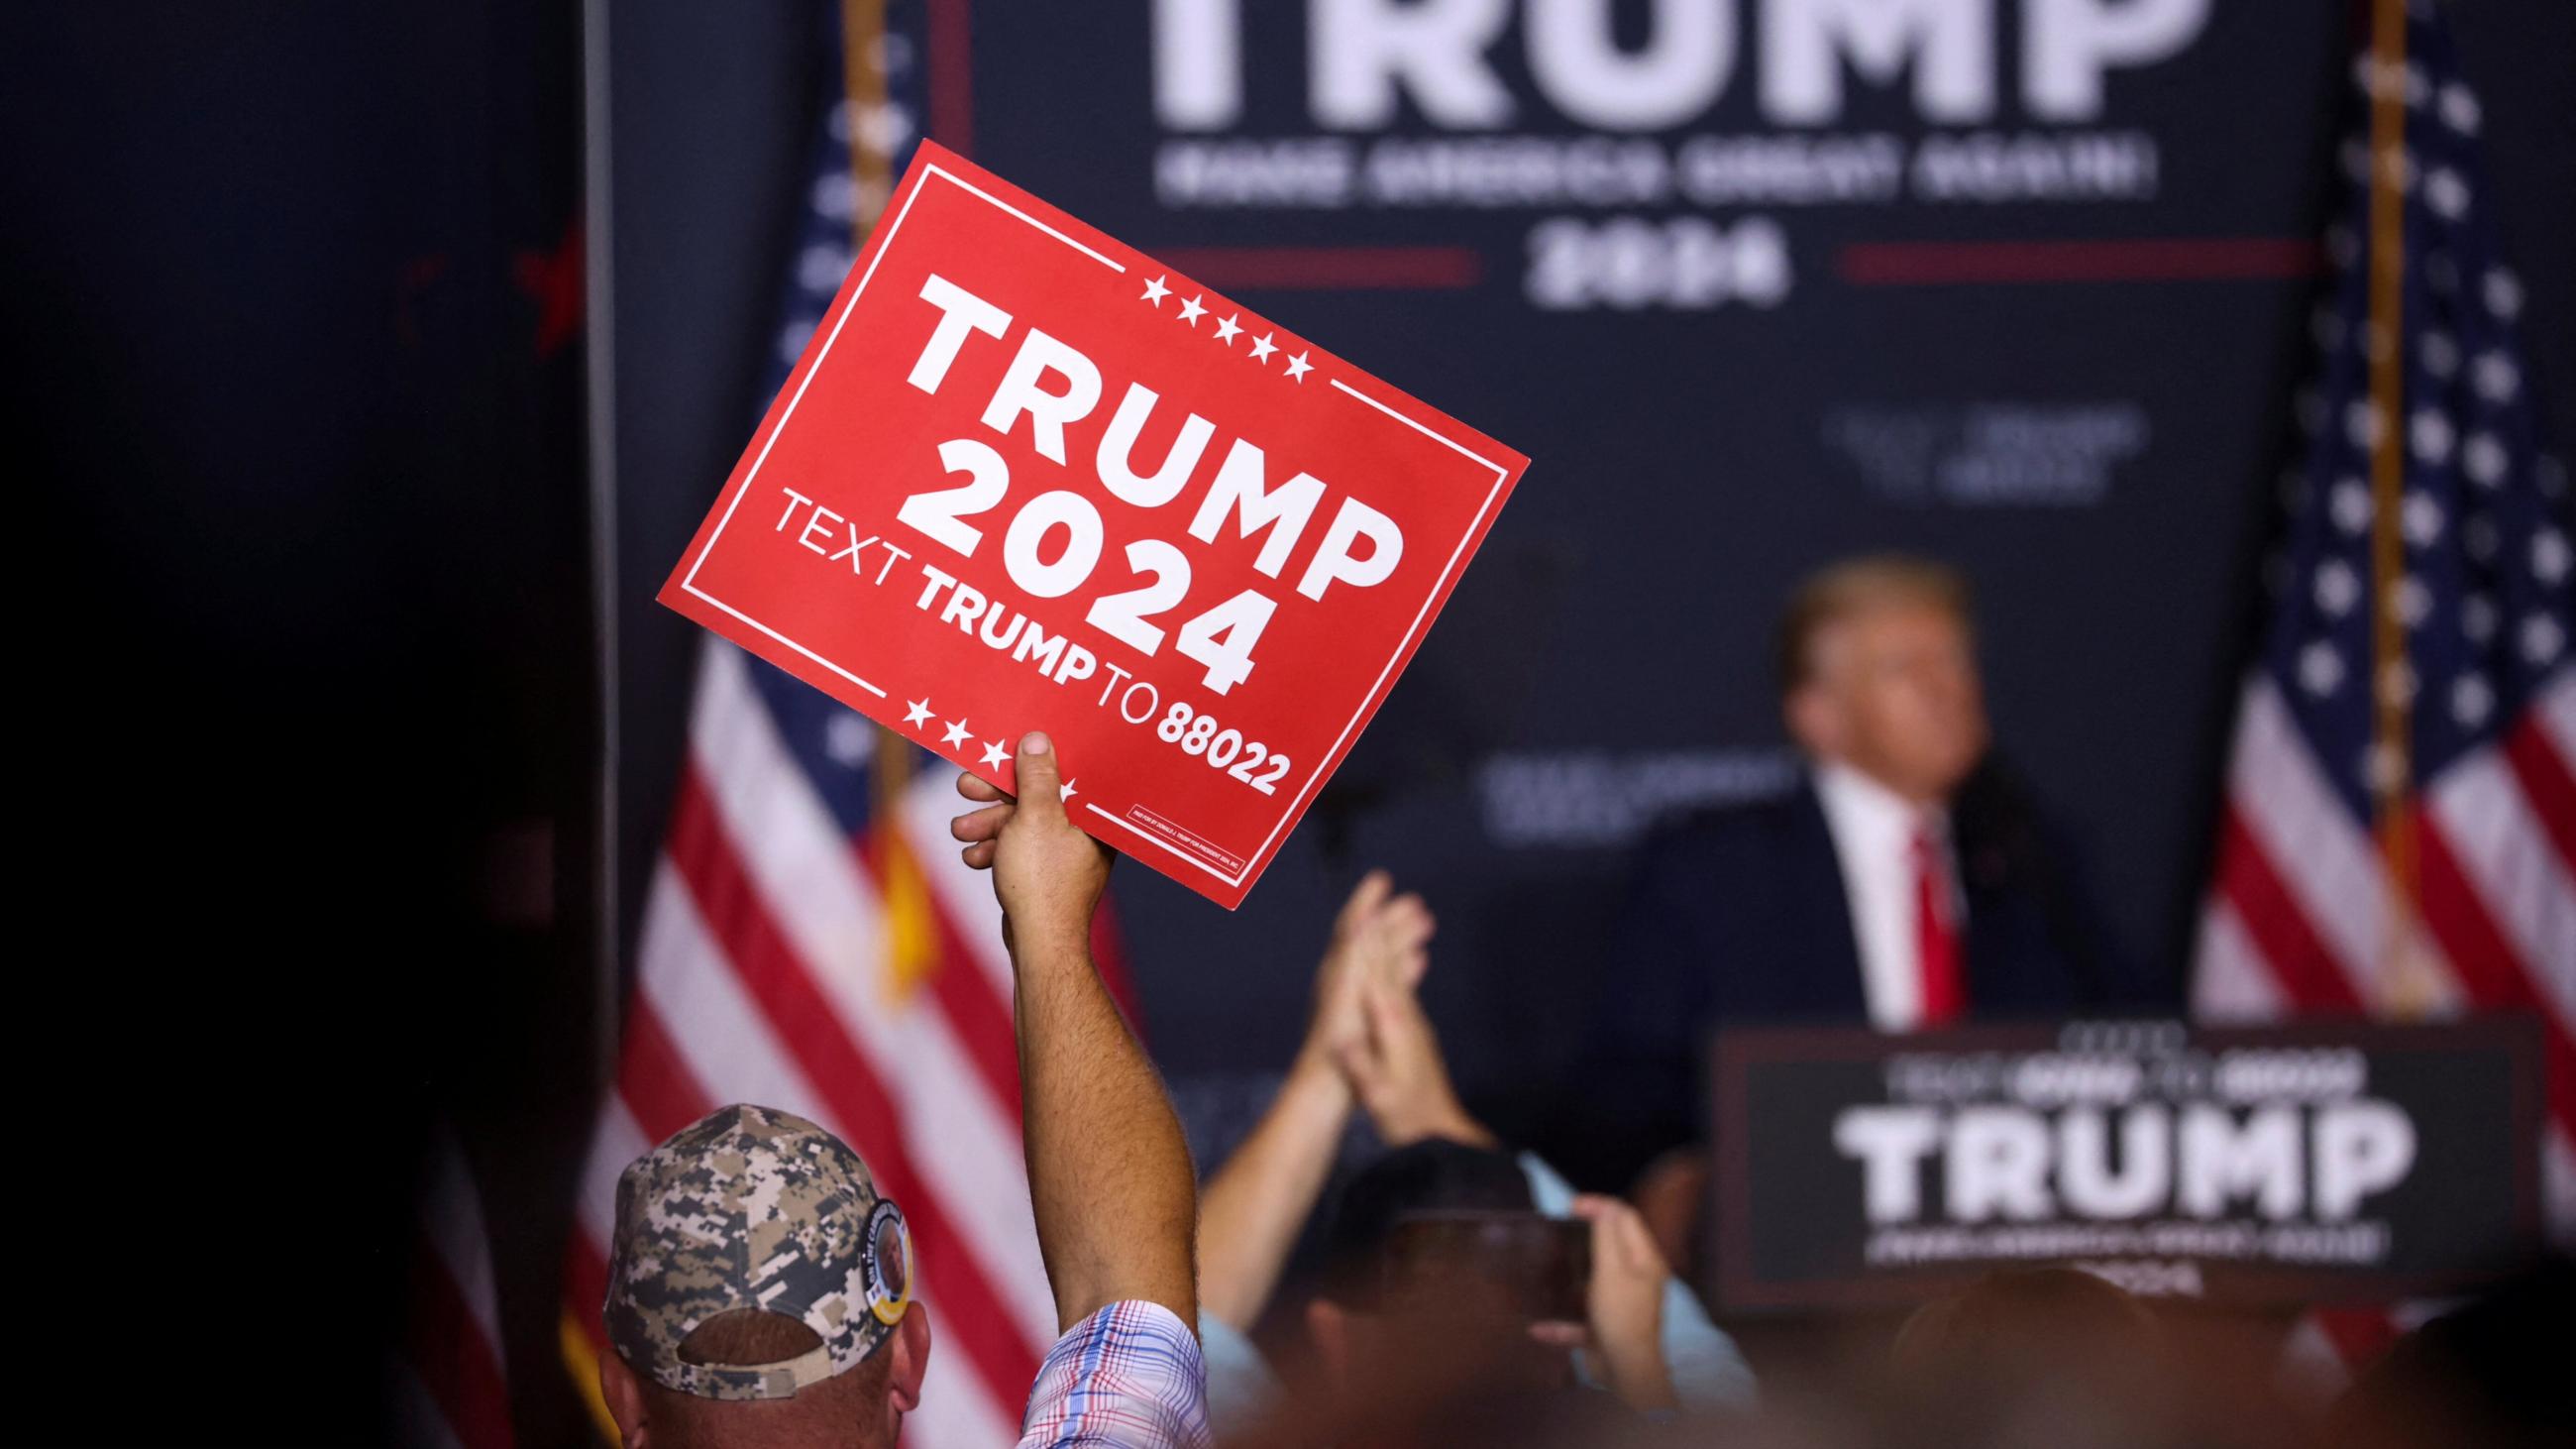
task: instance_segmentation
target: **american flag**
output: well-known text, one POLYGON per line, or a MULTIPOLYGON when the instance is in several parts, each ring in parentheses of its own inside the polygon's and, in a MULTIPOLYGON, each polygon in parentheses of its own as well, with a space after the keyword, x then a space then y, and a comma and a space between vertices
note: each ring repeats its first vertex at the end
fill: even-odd
MULTIPOLYGON (((594 1129, 568 1258, 563 1347, 577 1386, 593 1393, 615 1180, 626 1163, 706 1111, 741 1100, 805 1114, 848 1140, 911 1221, 920 1299, 934 1312, 935 1350, 906 1442, 941 1449, 1014 1442, 1031 1381, 1057 1326, 1030 1213, 1022 1149, 1010 975, 989 880, 960 864, 946 824, 962 808, 949 767, 802 683, 728 645, 709 640, 695 681, 687 760, 644 913, 615 1082, 594 1129)), ((764 397, 776 391, 822 318, 915 141, 921 71, 906 7, 850 4, 844 79, 816 142, 804 213, 764 397)), ((1123 1000, 1124 971, 1108 930, 1096 931, 1095 952, 1123 1000)))
POLYGON ((2571 662, 2571 510, 2566 470, 2541 450, 2533 391, 2513 334, 2524 291, 2498 252, 2476 153, 2482 110, 2461 76, 2437 6, 2385 0, 2354 78, 2370 121, 2342 153, 2354 199, 2327 239, 2333 290, 2314 315, 2319 377, 2297 402, 2305 457, 2284 481, 2283 549, 2271 566, 2272 618, 2240 705, 2214 879, 2199 939, 2194 1005, 2205 1019, 2246 1022, 2325 1012, 2437 1018, 2476 1012, 2527 1012, 2542 1024, 2548 1079, 2542 1177, 2546 1223, 2562 1244, 2576 1234, 2576 669, 2571 662))
POLYGON ((457 1136, 442 1122, 431 1132, 427 1173, 412 1230, 408 1312, 403 1342, 393 1374, 392 1407, 401 1443, 424 1449, 512 1449, 514 1434, 490 1241, 473 1173, 457 1136))

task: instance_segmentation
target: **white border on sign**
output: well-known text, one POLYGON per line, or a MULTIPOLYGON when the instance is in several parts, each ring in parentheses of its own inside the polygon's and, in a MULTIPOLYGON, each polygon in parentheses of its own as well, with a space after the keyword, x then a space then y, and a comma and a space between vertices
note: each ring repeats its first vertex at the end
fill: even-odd
MULTIPOLYGON (((887 691, 694 585, 696 574, 724 531, 813 380, 821 370, 848 319, 929 180, 935 176, 1123 275, 1128 267, 934 163, 926 165, 924 184, 915 188, 887 227, 884 238, 841 310, 816 357, 705 543, 681 580, 681 589, 883 700, 887 691)), ((1250 853, 1243 871, 1230 875, 1093 803, 1090 812, 1186 861, 1228 885, 1238 887, 1259 866, 1320 781, 1326 765, 1341 753, 1403 656, 1417 642, 1433 606, 1450 581, 1510 475, 1509 470, 1336 378, 1326 379, 1333 388, 1494 472, 1497 478, 1425 598, 1424 603, 1363 698, 1361 705, 1295 792, 1261 845, 1250 853)))
POLYGON ((1122 828, 1139 839, 1155 845, 1204 872, 1229 885, 1241 885, 1242 875, 1229 876, 1200 857, 1183 850, 1166 839, 1139 828, 1130 821, 1095 804, 1086 803, 1086 808, 1091 813, 1122 828))

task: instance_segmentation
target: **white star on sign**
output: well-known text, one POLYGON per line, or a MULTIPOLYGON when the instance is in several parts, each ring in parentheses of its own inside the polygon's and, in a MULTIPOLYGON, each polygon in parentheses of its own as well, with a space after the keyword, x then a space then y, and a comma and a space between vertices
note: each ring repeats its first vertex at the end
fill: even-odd
POLYGON ((1286 365, 1287 369, 1286 375, 1301 382, 1304 374, 1312 368, 1307 359, 1308 353, 1302 352, 1290 358, 1286 365))
POLYGON ((1180 319, 1194 328, 1196 319, 1206 313, 1199 296, 1195 296, 1181 303, 1180 319))
POLYGON ((1010 762, 1010 754, 1003 744, 997 741, 987 741, 981 756, 981 764, 988 768, 997 768, 1010 762))
POLYGON ((1061 799, 1070 800, 1078 794, 1076 783, 1069 779, 1063 782, 1060 793, 1061 799))
POLYGON ((1230 345, 1231 339, 1239 333, 1238 314, 1229 316, 1218 323, 1215 335, 1217 339, 1230 345))
POLYGON ((1266 362, 1267 356, 1277 350, 1272 340, 1275 334, 1265 334, 1250 344, 1251 350, 1250 355, 1254 360, 1266 362))
POLYGON ((1146 282, 1142 299, 1159 308, 1159 301, 1164 297, 1170 295, 1170 290, 1165 284, 1166 278, 1161 276, 1146 282))
POLYGON ((927 698, 910 702, 905 722, 908 726, 926 723, 932 715, 927 698))
POLYGON ((967 742, 969 733, 966 720, 960 719, 945 725, 943 733, 943 743, 949 745, 962 745, 967 742))

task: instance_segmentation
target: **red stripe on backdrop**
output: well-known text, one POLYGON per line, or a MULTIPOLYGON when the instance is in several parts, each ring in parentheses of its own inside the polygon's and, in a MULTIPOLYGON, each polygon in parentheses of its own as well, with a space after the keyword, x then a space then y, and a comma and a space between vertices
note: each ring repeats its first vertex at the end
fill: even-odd
POLYGON ((2554 845, 2562 866, 2571 880, 2576 880, 2576 778, 2546 731, 2536 710, 2528 711, 2518 725, 2504 737, 2504 752, 2534 815, 2554 845))
POLYGON ((2470 1000, 2480 1009, 2526 1011, 2538 1016, 2542 1029, 2547 1096, 2551 1113, 2568 1132, 2576 1135, 2576 1040, 2539 994, 2528 969, 2497 925, 2430 812, 2418 809, 2416 816, 2423 911, 2428 928, 2441 945, 2470 1000))
MULTIPOLYGON (((979 1077, 983 1079, 1016 1135, 1020 1123, 1021 1102, 1015 1033, 1010 1004, 999 995, 986 974, 969 953, 972 948, 939 904, 934 892, 926 892, 937 938, 938 964, 927 977, 932 998, 947 1019, 979 1077)), ((872 832, 860 840, 856 854, 863 869, 882 887, 886 877, 883 841, 872 832)), ((924 872, 946 868, 947 862, 915 861, 916 867, 924 872)))
POLYGON ((2316 243, 2300 238, 2248 237, 2031 241, 1853 243, 1842 248, 1836 263, 1843 280, 1856 285, 1897 285, 2281 279, 2310 276, 2318 270, 2319 254, 2316 243))
POLYGON ((2217 873, 2219 888, 2234 907, 2267 966, 2295 1008, 2302 1012, 2325 1011, 2358 1012, 2363 1008, 2349 978, 2322 941, 2244 821, 2244 803, 2231 799, 2224 813, 2217 873))
POLYGON ((1482 278, 1482 257, 1475 249, 1462 246, 1298 246, 1294 247, 1183 247, 1156 251, 1157 260, 1207 285, 1228 290, 1286 290, 1455 289, 1475 286, 1482 278))
MULTIPOLYGON (((938 1301, 943 1334, 964 1344, 967 1356, 998 1403, 1018 1403, 1033 1378, 1039 1361, 973 1256, 968 1252, 942 1200, 931 1192, 905 1147, 901 1118, 872 1065, 838 1024, 836 1014, 753 888, 693 766, 684 772, 669 830, 667 851, 714 938, 723 942, 735 975, 824 1101, 887 1195, 899 1202, 912 1225, 926 1295, 938 1301)), ((974 1104, 956 1103, 955 1111, 980 1110, 974 1104)))
POLYGON ((718 1106, 686 1065, 667 1029, 640 991, 630 997, 621 1045, 618 1090, 647 1140, 658 1144, 718 1106))
POLYGON ((468 1449, 505 1449, 513 1443, 508 1390, 499 1368, 496 1346, 489 1343, 468 1307, 462 1291, 445 1268, 425 1230, 415 1229, 412 1309, 406 1359, 427 1388, 457 1440, 468 1449))

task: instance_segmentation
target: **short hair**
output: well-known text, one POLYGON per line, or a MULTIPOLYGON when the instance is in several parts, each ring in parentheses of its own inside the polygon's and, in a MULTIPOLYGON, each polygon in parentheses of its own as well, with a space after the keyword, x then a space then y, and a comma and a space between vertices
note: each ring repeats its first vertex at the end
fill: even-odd
POLYGON ((1887 1413, 1891 1441, 1939 1448, 2044 1441, 2074 1449, 2180 1445, 2201 1442, 2171 1418, 2181 1402, 2163 1332, 2146 1304, 2107 1281, 2070 1267, 2043 1266, 2001 1270, 1917 1310, 1899 1330, 1890 1350, 1887 1413))
POLYGON ((1926 1303, 1905 1320, 1890 1351, 1899 1370, 1953 1385, 1970 1371, 2028 1372, 2062 1354, 2122 1359, 2153 1351, 2161 1337, 2156 1318, 2138 1298, 2096 1275, 2069 1267, 2051 1265, 1997 1270, 1964 1289, 1926 1303))
POLYGON ((1794 589, 1779 626, 1776 661, 1780 691, 1785 696, 1806 683, 1811 675, 1815 637, 1827 626, 1868 609, 1892 603, 1926 605, 1948 612, 1965 626, 1972 622, 1972 590, 1964 574, 1946 564, 1913 555, 1885 553, 1840 560, 1808 576, 1794 589))
POLYGON ((1434 1137, 1391 1152, 1359 1173, 1343 1191, 1324 1236, 1321 1296, 1351 1309, 1376 1306, 1386 1255, 1399 1220, 1409 1214, 1460 1210, 1528 1212, 1536 1206, 1527 1178, 1511 1155, 1434 1137))

